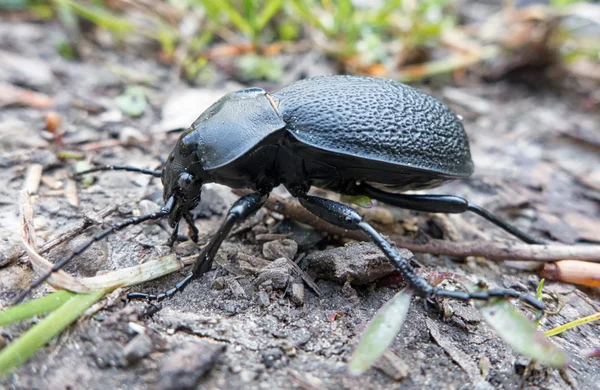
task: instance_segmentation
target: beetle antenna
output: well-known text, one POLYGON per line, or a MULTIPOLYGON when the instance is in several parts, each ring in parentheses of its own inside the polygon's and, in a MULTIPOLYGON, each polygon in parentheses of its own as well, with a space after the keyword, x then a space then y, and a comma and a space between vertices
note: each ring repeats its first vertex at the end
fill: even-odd
POLYGON ((106 166, 98 167, 83 171, 75 173, 74 175, 75 177, 99 171, 120 170, 145 174, 154 176, 155 177, 161 177, 162 173, 162 170, 153 170, 134 167, 130 166, 112 165, 108 165, 106 166))
POLYGON ((157 212, 133 218, 117 223, 95 235, 90 239, 79 246, 67 257, 66 257, 54 264, 50 271, 33 281, 29 287, 19 294, 12 304, 15 305, 19 303, 30 293, 37 287, 47 280, 52 274, 62 269, 67 263, 90 247, 94 242, 102 240, 109 235, 126 227, 131 225, 135 225, 150 220, 155 220, 160 219, 168 215, 173 208, 175 201, 174 197, 172 195, 162 209, 157 212))

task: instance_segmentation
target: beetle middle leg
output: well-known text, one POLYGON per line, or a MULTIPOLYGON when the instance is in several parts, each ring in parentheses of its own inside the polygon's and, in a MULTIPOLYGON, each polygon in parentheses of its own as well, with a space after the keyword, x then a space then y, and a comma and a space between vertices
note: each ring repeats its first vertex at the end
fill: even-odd
POLYGON ((418 211, 440 213, 462 213, 466 211, 470 211, 475 213, 516 237, 529 244, 536 244, 543 245, 547 243, 531 236, 512 225, 494 215, 480 206, 470 203, 466 199, 452 195, 407 194, 389 193, 375 188, 368 185, 362 184, 357 190, 367 196, 380 201, 398 207, 418 211))
POLYGON ((327 199, 308 195, 300 195, 299 202, 312 213, 332 224, 350 230, 363 230, 397 268, 408 282, 416 291, 420 295, 428 298, 437 297, 445 297, 462 301, 475 300, 488 300, 495 297, 508 298, 516 298, 540 310, 545 310, 545 304, 526 294, 522 294, 514 290, 506 289, 493 289, 485 291, 468 292, 443 290, 432 286, 419 276, 407 260, 400 256, 390 243, 358 214, 355 210, 344 204, 327 199))
POLYGON ((163 293, 157 295, 141 293, 131 293, 127 295, 127 299, 144 299, 160 301, 173 295, 177 292, 183 290, 190 281, 201 276, 211 269, 213 259, 222 243, 231 231, 235 224, 243 221, 262 207, 268 198, 268 192, 256 192, 244 196, 236 201, 229 210, 225 219, 219 229, 213 236, 210 242, 204 247, 192 268, 192 271, 173 288, 163 293))

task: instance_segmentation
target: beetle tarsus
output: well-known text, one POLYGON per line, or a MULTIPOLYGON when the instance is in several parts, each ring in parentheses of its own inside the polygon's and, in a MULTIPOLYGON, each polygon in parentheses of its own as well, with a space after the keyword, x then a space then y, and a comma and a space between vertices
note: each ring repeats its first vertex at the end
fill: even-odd
POLYGON ((157 295, 142 293, 129 293, 127 296, 127 300, 140 300, 144 299, 150 301, 155 301, 159 302, 167 298, 171 297, 178 292, 182 292, 188 283, 194 278, 194 274, 190 273, 183 279, 179 282, 171 289, 163 293, 157 295))

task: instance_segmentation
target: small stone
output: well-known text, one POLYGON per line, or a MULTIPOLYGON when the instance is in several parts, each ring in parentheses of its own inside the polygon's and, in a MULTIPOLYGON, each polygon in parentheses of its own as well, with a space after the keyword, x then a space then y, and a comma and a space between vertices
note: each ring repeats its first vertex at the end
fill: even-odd
POLYGON ((264 307, 268 307, 270 303, 270 301, 268 293, 265 291, 262 290, 258 292, 258 301, 260 306, 264 307))
POLYGON ((248 370, 243 370, 240 374, 240 380, 245 383, 247 383, 255 380, 255 379, 257 375, 255 372, 248 370))
POLYGON ((293 260, 298 251, 298 244, 294 241, 290 239, 282 239, 280 240, 272 241, 264 243, 262 249, 263 255, 266 259, 273 260, 283 257, 293 260))
POLYGON ((352 298, 358 295, 355 289, 351 286, 351 283, 348 279, 344 284, 342 288, 342 294, 347 298, 352 298))
POLYGON ((247 296, 246 292, 245 291, 237 279, 231 279, 227 281, 227 284, 233 295, 237 298, 246 298, 247 296))
POLYGON ((143 333, 140 333, 133 338, 124 348, 123 353, 125 359, 128 363, 133 364, 141 360, 149 355, 154 350, 153 343, 149 336, 143 333))
POLYGON ((169 355, 164 357, 158 366, 161 367, 159 375, 160 381, 158 388, 165 389, 190 389, 195 388, 201 377, 211 369, 215 365, 225 349, 225 345, 207 341, 195 341, 184 344, 180 349, 169 355))
POLYGON ((292 284, 291 293, 291 300, 298 306, 302 306, 304 303, 304 295, 305 297, 304 290, 305 292, 304 285, 301 283, 294 283, 292 284))
POLYGON ((292 273, 292 266, 287 258, 279 258, 262 269, 260 274, 255 280, 255 285, 259 286, 265 282, 270 281, 273 287, 273 288, 282 289, 287 287, 292 273))
POLYGON ((375 362, 374 367, 379 370, 383 373, 396 381, 398 381, 409 376, 410 369, 407 363, 402 359, 394 353, 388 350, 375 362))
POLYGON ((273 367, 279 359, 280 360, 283 356, 282 350, 275 348, 274 348, 264 351, 262 357, 263 357, 263 361, 266 367, 269 368, 273 367))
POLYGON ((223 290, 225 286, 226 282, 224 277, 218 277, 214 279, 211 285, 212 289, 217 290, 223 290))
POLYGON ((135 128, 131 127, 125 127, 119 131, 119 138, 120 142, 124 144, 129 146, 138 144, 146 138, 141 132, 141 131, 135 128))
MULTIPOLYGON (((303 260, 303 264, 320 278, 336 280, 343 283, 350 279, 353 285, 358 285, 371 283, 396 271, 394 266, 375 244, 369 243, 352 243, 341 247, 312 253, 303 260)), ((397 248, 398 254, 407 261, 412 257, 412 253, 405 249, 397 248)))
POLYGON ((160 206, 154 202, 150 201, 151 200, 144 199, 139 202, 139 206, 140 214, 142 215, 146 215, 151 214, 160 210, 160 206))

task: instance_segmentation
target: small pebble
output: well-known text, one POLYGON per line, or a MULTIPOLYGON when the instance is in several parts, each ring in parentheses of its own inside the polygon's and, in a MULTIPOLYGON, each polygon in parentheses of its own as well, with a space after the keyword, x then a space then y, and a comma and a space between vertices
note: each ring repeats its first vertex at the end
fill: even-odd
POLYGON ((245 298, 248 296, 247 295, 245 291, 241 285, 238 280, 234 279, 230 279, 232 280, 228 280, 227 284, 233 295, 237 298, 245 298))
POLYGON ((125 359, 128 363, 133 364, 141 360, 153 352, 154 347, 152 341, 149 336, 143 333, 140 333, 133 338, 124 348, 123 353, 125 359))
POLYGON ((146 138, 138 129, 131 127, 124 127, 119 133, 119 141, 123 144, 129 146, 138 144, 146 138))
POLYGON ((222 354, 225 348, 223 344, 206 341, 192 341, 185 344, 179 349, 165 357, 159 363, 160 371, 159 375, 160 381, 157 387, 164 390, 177 389, 192 389, 197 387, 197 384, 203 375, 213 368, 222 354))
POLYGON ((225 282, 226 284, 224 277, 218 277, 214 279, 211 285, 212 289, 217 290, 223 290, 225 286, 225 282))
POLYGON ((283 239, 281 240, 271 241, 264 243, 262 249, 263 255, 266 259, 273 260, 283 257, 293 260, 298 251, 298 244, 294 241, 290 239, 283 239))
POLYGON ((291 293, 291 300, 298 306, 302 306, 304 303, 304 297, 305 295, 304 290, 305 292, 304 285, 301 283, 294 283, 292 284, 291 293))
POLYGON ((273 367, 278 360, 280 360, 283 356, 283 352, 279 349, 273 348, 265 351, 263 353, 262 358, 263 356, 263 361, 266 367, 269 368, 273 367))
POLYGON ((267 292, 262 290, 258 292, 258 301, 260 306, 264 307, 268 307, 270 303, 269 296, 267 292))

